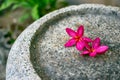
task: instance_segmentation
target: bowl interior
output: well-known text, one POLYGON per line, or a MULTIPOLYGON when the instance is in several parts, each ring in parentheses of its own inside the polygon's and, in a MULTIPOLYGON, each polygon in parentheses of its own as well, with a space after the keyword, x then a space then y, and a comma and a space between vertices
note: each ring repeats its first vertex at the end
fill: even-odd
POLYGON ((119 72, 120 68, 118 67, 120 63, 120 57, 119 59, 120 53, 120 17, 119 17, 113 12, 108 13, 103 11, 99 9, 86 9, 84 10, 80 10, 68 12, 61 14, 46 22, 38 29, 32 40, 30 50, 31 58, 30 58, 32 63, 35 70, 38 74, 43 80, 51 80, 49 79, 58 80, 70 80, 75 79, 73 80, 88 79, 100 79, 104 78, 105 79, 110 78, 114 78, 114 77, 118 78, 119 76, 117 73, 119 72), (67 34, 65 30, 67 27, 76 30, 81 24, 84 25, 84 35, 89 37, 93 39, 97 37, 101 37, 101 44, 104 44, 109 46, 109 51, 108 51, 103 55, 96 56, 95 58, 92 58, 88 56, 83 57, 79 56, 80 52, 76 50, 75 46, 67 48, 64 47, 64 45, 70 38, 67 34))

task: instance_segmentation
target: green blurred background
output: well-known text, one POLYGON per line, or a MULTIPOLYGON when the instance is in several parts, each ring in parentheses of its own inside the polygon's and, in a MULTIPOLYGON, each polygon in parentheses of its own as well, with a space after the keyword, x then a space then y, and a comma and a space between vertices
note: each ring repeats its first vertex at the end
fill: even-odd
POLYGON ((29 25, 36 20, 48 13, 57 9, 58 9, 71 5, 77 5, 85 3, 86 3, 103 4, 108 5, 120 7, 120 0, 0 0, 0 80, 5 80, 5 73, 6 63, 9 51, 12 45, 21 32, 29 25))

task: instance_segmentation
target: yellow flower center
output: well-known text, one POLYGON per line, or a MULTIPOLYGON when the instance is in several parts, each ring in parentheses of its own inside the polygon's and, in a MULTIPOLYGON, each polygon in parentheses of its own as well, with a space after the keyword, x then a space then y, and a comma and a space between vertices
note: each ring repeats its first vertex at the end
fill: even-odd
POLYGON ((81 41, 81 37, 79 36, 75 36, 75 40, 77 41, 81 41))
POLYGON ((92 48, 88 50, 91 52, 93 52, 96 51, 92 48))

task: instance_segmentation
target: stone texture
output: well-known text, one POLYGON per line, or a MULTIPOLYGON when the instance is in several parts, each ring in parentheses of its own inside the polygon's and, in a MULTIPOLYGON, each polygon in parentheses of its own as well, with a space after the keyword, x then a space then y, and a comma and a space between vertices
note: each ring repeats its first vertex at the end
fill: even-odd
POLYGON ((6 79, 9 80, 62 80, 113 80, 119 80, 120 78, 120 61, 119 63, 120 57, 120 39, 119 41, 120 35, 120 9, 116 7, 107 7, 103 5, 85 4, 77 6, 72 6, 52 12, 47 15, 36 21, 26 29, 23 32, 18 38, 14 44, 10 52, 7 64, 7 68, 6 71, 7 75, 6 79), (89 56, 83 57, 79 56, 80 51, 79 53, 75 48, 76 47, 65 48, 64 46, 65 42, 69 39, 69 37, 66 33, 64 28, 69 27, 75 30, 76 30, 81 23, 85 26, 85 35, 94 38, 98 36, 102 39, 102 43, 108 45, 110 49, 109 50, 105 55, 100 55, 95 58, 87 57, 89 56))

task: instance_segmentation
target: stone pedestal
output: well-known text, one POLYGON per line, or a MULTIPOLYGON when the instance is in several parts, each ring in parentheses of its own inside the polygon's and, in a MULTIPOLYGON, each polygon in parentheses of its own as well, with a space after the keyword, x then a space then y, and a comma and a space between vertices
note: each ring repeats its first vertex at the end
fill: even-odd
POLYGON ((8 59, 6 71, 7 75, 6 76, 6 80, 119 80, 120 78, 120 25, 120 9, 116 7, 113 7, 101 5, 88 4, 84 4, 82 5, 76 6, 72 6, 58 10, 55 11, 48 14, 36 21, 25 29, 17 39, 10 51, 8 59), (83 57, 79 56, 80 52, 75 49, 75 47, 65 48, 64 45, 69 38, 64 29, 68 27, 76 30, 80 24, 84 25, 85 27, 85 33, 84 35, 88 36, 91 38, 100 37, 102 41, 101 43, 102 43, 109 46, 109 50, 105 55, 101 55, 94 58, 88 57, 89 56, 83 57))

